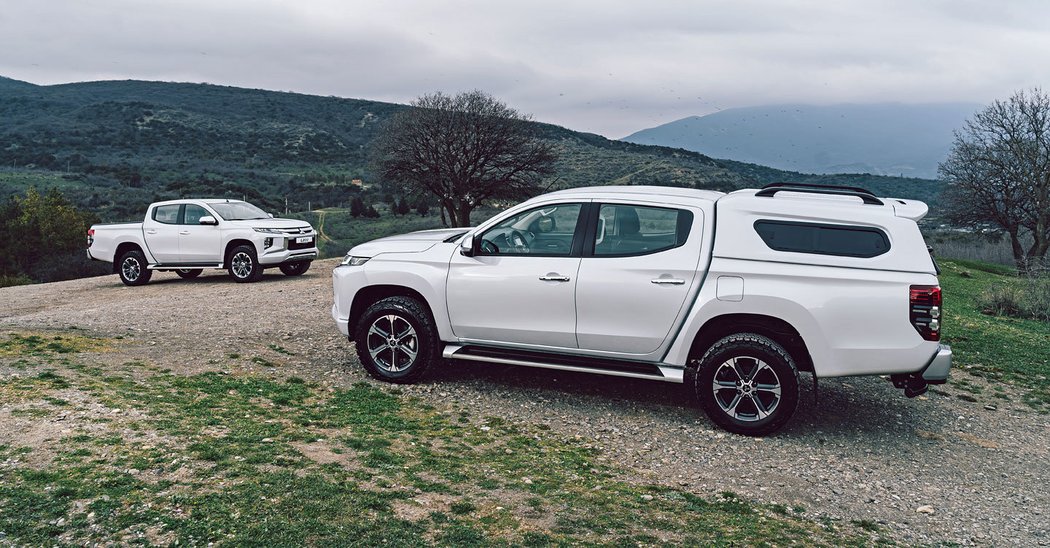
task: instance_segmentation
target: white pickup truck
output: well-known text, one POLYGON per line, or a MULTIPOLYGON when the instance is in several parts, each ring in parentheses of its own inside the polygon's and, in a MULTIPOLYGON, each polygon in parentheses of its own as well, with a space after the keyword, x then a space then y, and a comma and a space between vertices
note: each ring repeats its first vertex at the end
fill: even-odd
POLYGON ((528 200, 471 229, 427 231, 380 239, 353 247, 335 271, 333 317, 341 333, 354 342, 362 365, 375 377, 390 382, 414 382, 443 358, 584 372, 688 384, 713 422, 733 432, 761 436, 781 428, 794 413, 799 397, 799 371, 810 372, 815 378, 857 375, 888 375, 909 397, 924 393, 928 384, 945 383, 952 362, 950 347, 940 344, 941 298, 936 266, 915 223, 929 211, 923 202, 877 197, 860 188, 781 184, 729 193, 660 187, 589 187, 555 192, 528 200))
POLYGON ((183 199, 150 204, 143 222, 133 223, 93 225, 87 232, 87 253, 89 258, 110 263, 124 284, 131 286, 147 284, 153 271, 174 271, 182 278, 195 278, 205 269, 226 269, 237 282, 252 282, 260 280, 265 268, 276 267, 290 277, 304 274, 318 254, 315 231, 310 224, 299 220, 274 218, 254 205, 243 201, 216 199, 183 199))

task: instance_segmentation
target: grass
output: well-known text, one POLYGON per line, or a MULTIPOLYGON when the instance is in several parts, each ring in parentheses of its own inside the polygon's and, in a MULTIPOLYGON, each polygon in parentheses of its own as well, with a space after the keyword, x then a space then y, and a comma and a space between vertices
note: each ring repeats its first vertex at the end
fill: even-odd
MULTIPOLYGON (((955 365, 974 375, 982 377, 990 381, 1012 384, 1024 389, 1024 403, 1041 412, 1050 412, 1050 323, 1038 320, 986 315, 982 310, 981 296, 990 287, 1020 287, 1025 281, 1013 274, 1013 269, 994 264, 971 261, 943 261, 940 281, 944 294, 945 319, 943 341, 952 345, 955 365)), ((955 376, 950 381, 951 385, 972 393, 981 391, 972 384, 955 376)))
POLYGON ((537 546, 674 544, 683 545, 820 545, 867 544, 878 538, 864 526, 816 524, 782 506, 757 505, 728 493, 710 498, 664 486, 625 481, 626 472, 602 463, 592 446, 531 426, 472 416, 465 409, 438 410, 400 393, 364 383, 334 390, 297 377, 221 374, 174 375, 147 363, 135 368, 90 366, 69 360, 58 350, 29 355, 29 375, 0 380, 3 403, 28 412, 18 420, 52 421, 55 413, 72 411, 84 414, 84 419, 63 421, 60 439, 27 447, 0 445, 0 528, 7 543, 33 545, 105 543, 255 545, 537 546), (7 394, 20 392, 25 396, 10 400, 7 394), (60 399, 67 405, 53 406, 50 401, 60 399))

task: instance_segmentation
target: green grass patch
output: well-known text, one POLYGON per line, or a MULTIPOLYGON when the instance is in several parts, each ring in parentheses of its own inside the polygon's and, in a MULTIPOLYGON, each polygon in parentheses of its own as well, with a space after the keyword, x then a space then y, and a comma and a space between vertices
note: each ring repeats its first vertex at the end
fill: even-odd
MULTIPOLYGON (((72 432, 50 449, 56 456, 39 469, 24 465, 0 468, 0 528, 9 543, 31 545, 111 543, 254 545, 532 546, 614 544, 845 544, 870 542, 867 532, 854 527, 847 533, 729 495, 710 500, 677 489, 617 481, 618 471, 598 462, 596 449, 530 426, 489 419, 484 429, 455 412, 442 412, 411 399, 363 383, 333 391, 298 378, 280 379, 212 373, 184 376, 154 371, 151 375, 95 374, 71 367, 66 370, 51 370, 18 381, 45 388, 61 384, 123 413, 113 417, 115 431, 99 433, 72 432)), ((18 448, 0 447, 0 461, 18 457, 18 448)))
POLYGON ((109 349, 111 345, 108 340, 77 335, 63 334, 59 335, 39 333, 8 333, 0 342, 0 357, 13 356, 44 356, 60 354, 68 354, 80 352, 101 352, 109 349))
MULTIPOLYGON (((980 296, 989 288, 1018 286, 1024 282, 1009 269, 989 264, 970 261, 943 261, 940 281, 944 294, 945 318, 943 340, 952 346, 956 366, 992 382, 1016 385, 1025 391, 1023 401, 1040 412, 1050 412, 1050 322, 984 314, 980 296)), ((950 381, 951 385, 972 393, 980 393, 980 388, 956 377, 950 381)))

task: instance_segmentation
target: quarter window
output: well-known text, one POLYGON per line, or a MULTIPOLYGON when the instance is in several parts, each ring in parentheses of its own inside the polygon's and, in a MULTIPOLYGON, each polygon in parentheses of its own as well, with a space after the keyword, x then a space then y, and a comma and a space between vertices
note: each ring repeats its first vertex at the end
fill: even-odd
POLYGON ((870 258, 886 253, 890 247, 889 239, 882 230, 871 227, 835 225, 781 221, 760 220, 755 222, 754 228, 762 239, 771 249, 779 251, 865 258, 870 258))
POLYGON ((153 213, 153 220, 159 223, 166 224, 178 224, 179 211, 181 207, 180 203, 171 205, 163 205, 155 207, 153 213))
POLYGON ((632 205, 604 204, 599 211, 593 251, 595 256, 623 256, 642 255, 662 251, 683 245, 687 239, 693 216, 691 212, 675 209, 632 205))

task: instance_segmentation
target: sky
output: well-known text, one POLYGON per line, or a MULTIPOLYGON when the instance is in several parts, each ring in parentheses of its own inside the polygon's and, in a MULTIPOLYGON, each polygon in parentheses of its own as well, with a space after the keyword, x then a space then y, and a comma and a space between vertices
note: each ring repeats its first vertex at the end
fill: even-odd
POLYGON ((781 104, 988 102, 1034 86, 1050 87, 1050 2, 1043 0, 943 0, 619 1, 531 0, 527 2, 418 0, 361 2, 350 0, 0 0, 0 75, 39 84, 118 79, 197 82, 406 103, 425 93, 482 89, 537 120, 615 138, 681 118, 736 107, 781 104))

